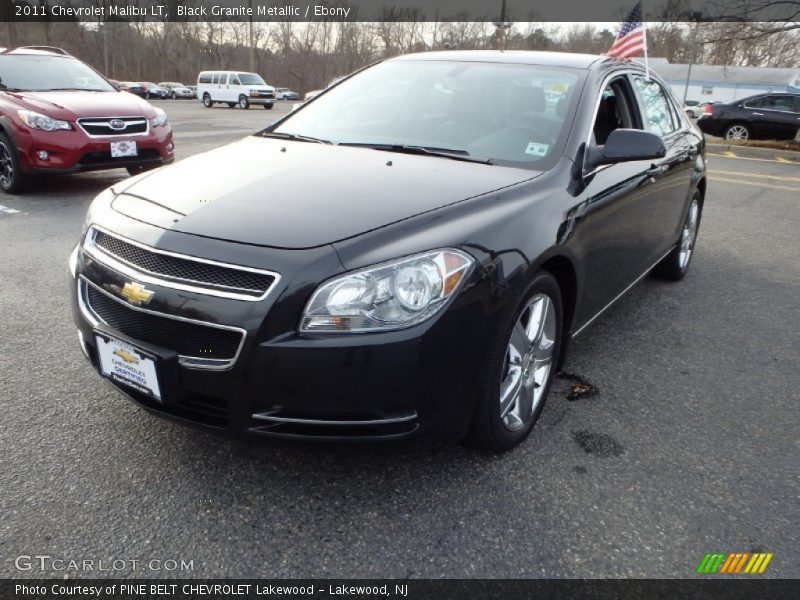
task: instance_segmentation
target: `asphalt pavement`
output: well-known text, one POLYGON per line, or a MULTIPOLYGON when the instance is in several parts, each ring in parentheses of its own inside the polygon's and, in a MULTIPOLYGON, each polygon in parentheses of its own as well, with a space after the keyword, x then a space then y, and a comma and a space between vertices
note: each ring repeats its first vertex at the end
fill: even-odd
MULTIPOLYGON (((100 380, 81 355, 70 313, 66 261, 80 231, 91 197, 127 174, 118 171, 39 180, 26 196, 0 196, 0 220, 0 341, 0 577, 68 576, 326 577, 692 577, 706 552, 774 552, 764 577, 800 577, 800 454, 798 406, 800 399, 800 166, 779 161, 711 155, 707 198, 692 270, 680 284, 645 279, 574 341, 566 366, 530 439, 509 454, 489 457, 461 444, 408 452, 229 441, 150 416, 100 380), (53 558, 122 566, 119 570, 75 572, 53 558), (570 401, 571 375, 594 385, 597 393, 570 401), (191 570, 167 570, 162 561, 191 562, 191 570), (51 556, 39 563, 25 556, 51 556)), ((289 110, 287 103, 273 110, 204 109, 196 102, 162 102, 173 124, 179 159, 243 137, 289 110)))

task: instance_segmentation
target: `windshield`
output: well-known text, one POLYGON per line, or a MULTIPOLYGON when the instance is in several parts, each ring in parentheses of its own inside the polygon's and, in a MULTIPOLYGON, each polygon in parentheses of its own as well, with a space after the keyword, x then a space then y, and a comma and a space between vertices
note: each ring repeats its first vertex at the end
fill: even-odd
POLYGON ((576 91, 583 75, 581 71, 559 67, 478 62, 401 60, 381 63, 364 71, 341 83, 283 121, 274 132, 317 138, 340 144, 411 146, 453 151, 471 157, 539 169, 548 168, 555 162, 555 151, 566 135, 565 120, 577 99, 576 91))
POLYGON ((239 73, 238 75, 242 85, 266 85, 263 79, 259 75, 250 73, 239 73))
POLYGON ((92 69, 74 58, 36 55, 6 55, 0 57, 0 89, 9 90, 37 91, 58 90, 79 90, 111 92, 115 91, 113 87, 92 69))

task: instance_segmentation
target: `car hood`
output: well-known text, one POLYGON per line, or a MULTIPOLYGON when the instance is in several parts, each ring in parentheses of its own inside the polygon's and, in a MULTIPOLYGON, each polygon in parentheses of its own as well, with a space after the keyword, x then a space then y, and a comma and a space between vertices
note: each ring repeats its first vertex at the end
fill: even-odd
POLYGON ((61 91, 59 92, 22 92, 10 94, 20 103, 31 110, 41 112, 57 119, 70 120, 81 117, 104 116, 137 116, 144 115, 152 118, 155 114, 153 107, 147 102, 136 96, 126 92, 103 92, 61 91))
POLYGON ((250 244, 293 249, 308 248, 332 243, 535 177, 541 173, 521 169, 464 162, 435 157, 399 154, 368 149, 250 137, 238 142, 188 159, 115 186, 114 209, 129 216, 169 230, 250 244))

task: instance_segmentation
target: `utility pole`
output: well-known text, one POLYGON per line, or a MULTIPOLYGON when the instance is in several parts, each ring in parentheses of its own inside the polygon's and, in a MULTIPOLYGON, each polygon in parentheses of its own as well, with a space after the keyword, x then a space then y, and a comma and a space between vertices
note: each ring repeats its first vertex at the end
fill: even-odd
POLYGON ((691 74, 693 63, 689 62, 685 84, 683 96, 683 104, 685 107, 688 92, 688 88, 690 81, 691 74))
POLYGON ((506 0, 502 0, 501 4, 500 25, 498 31, 498 49, 502 51, 505 49, 505 44, 506 14, 506 0))
POLYGON ((249 13, 249 61, 250 65, 249 66, 251 72, 256 72, 256 60, 254 36, 254 26, 252 13, 253 11, 252 0, 248 0, 250 10, 249 13))

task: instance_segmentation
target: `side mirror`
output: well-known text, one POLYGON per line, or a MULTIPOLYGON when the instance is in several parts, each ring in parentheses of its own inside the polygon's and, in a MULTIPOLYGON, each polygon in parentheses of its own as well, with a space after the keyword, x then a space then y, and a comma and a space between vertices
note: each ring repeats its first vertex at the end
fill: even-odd
POLYGON ((662 138, 652 133, 636 129, 617 129, 611 132, 604 146, 590 148, 587 158, 587 165, 590 170, 598 166, 606 164, 614 164, 622 162, 663 158, 667 154, 662 138))

